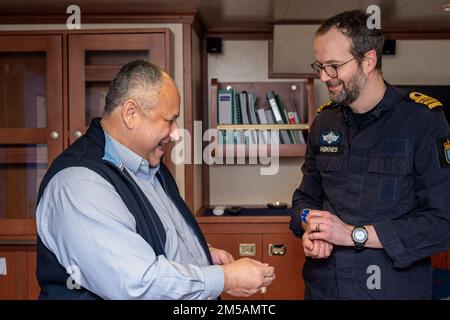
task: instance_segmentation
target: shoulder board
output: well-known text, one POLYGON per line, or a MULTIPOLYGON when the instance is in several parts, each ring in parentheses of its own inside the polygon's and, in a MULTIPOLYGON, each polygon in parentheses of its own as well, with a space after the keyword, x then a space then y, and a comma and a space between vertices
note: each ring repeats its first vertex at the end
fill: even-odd
POLYGON ((334 103, 331 101, 328 102, 318 107, 317 112, 318 113, 319 113, 324 109, 332 105, 334 103))
POLYGON ((425 105, 431 110, 436 107, 443 106, 443 104, 435 98, 431 97, 419 92, 410 92, 408 96, 410 99, 419 104, 421 104, 425 105))

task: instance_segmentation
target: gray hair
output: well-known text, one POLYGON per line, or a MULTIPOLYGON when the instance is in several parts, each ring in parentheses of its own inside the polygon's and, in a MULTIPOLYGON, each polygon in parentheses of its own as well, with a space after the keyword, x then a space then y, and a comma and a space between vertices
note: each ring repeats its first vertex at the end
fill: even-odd
MULTIPOLYGON (((151 89, 155 89, 155 92, 158 92, 160 87, 163 71, 157 66, 143 59, 139 59, 128 63, 123 66, 109 85, 108 92, 106 96, 104 114, 111 115, 113 111, 127 99, 131 97, 135 90, 151 89)), ((132 97, 136 99, 138 97, 132 97)))

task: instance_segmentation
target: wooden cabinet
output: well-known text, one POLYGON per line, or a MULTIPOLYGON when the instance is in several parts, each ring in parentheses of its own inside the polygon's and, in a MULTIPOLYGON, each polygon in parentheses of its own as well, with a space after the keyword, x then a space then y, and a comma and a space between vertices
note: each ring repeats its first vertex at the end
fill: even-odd
POLYGON ((38 188, 48 166, 62 150, 82 135, 93 117, 101 116, 108 85, 123 64, 139 58, 150 61, 172 74, 173 64, 173 37, 170 29, 147 29, 143 30, 113 30, 42 32, 24 34, 0 32, 0 258, 6 261, 7 275, 0 275, 0 299, 18 299, 37 298, 39 292, 35 274, 35 246, 36 236, 35 213, 38 188))
MULTIPOLYGON (((211 246, 226 250, 232 254, 236 259, 246 257, 267 263, 275 267, 276 273, 276 279, 264 295, 258 294, 248 298, 236 298, 222 293, 223 300, 233 299, 244 300, 248 299, 255 300, 296 300, 304 298, 304 285, 301 273, 305 258, 300 239, 294 237, 288 227, 290 218, 286 216, 198 216, 197 220, 208 242, 211 246)), ((432 257, 433 267, 445 269, 449 269, 450 263, 448 251, 432 257)))
MULTIPOLYGON (((304 287, 301 272, 305 259, 301 244, 301 240, 294 237, 288 227, 290 218, 286 216, 258 216, 254 217, 244 216, 221 217, 211 216, 199 216, 197 218, 209 244, 215 247, 229 251, 236 259, 246 257, 265 262, 275 267, 276 273, 276 279, 264 295, 257 294, 249 298, 254 300, 303 299, 304 295, 304 287)), ((237 299, 223 293, 222 299, 237 299)))
POLYGON ((19 225, 31 231, 33 227, 35 204, 38 186, 48 164, 63 150, 62 57, 62 37, 57 35, 47 36, 0 36, 0 169, 0 236, 10 231, 11 225, 19 225), (1 223, 5 218, 10 222, 7 226, 1 223))
POLYGON ((128 33, 120 32, 101 34, 72 34, 68 35, 69 58, 68 62, 69 88, 69 139, 70 143, 74 142, 85 130, 89 125, 92 119, 102 115, 108 86, 110 82, 125 63, 137 59, 149 60, 171 74, 173 66, 171 59, 171 51, 172 33, 167 29, 158 29, 150 31, 128 33))
POLYGON ((37 299, 40 290, 35 277, 36 261, 36 249, 34 245, 20 245, 17 241, 15 244, 12 240, 9 245, 4 245, 0 246, 0 300, 37 299))

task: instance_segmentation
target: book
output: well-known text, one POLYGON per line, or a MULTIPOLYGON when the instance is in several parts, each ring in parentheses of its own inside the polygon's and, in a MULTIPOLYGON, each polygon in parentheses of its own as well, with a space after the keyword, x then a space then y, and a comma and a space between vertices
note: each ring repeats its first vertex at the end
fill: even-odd
MULTIPOLYGON (((301 123, 299 121, 298 113, 296 112, 288 112, 288 116, 290 121, 290 123, 297 124, 301 123)), ((302 130, 295 130, 295 131, 297 135, 297 143, 301 144, 305 144, 306 143, 305 140, 302 130)))
MULTIPOLYGON (((280 144, 280 136, 278 131, 269 130, 267 133, 268 136, 266 140, 268 144, 280 144), (276 131, 279 134, 275 134, 276 131)), ((267 120, 267 124, 275 124, 273 113, 270 109, 264 111, 266 120, 267 120)))
MULTIPOLYGON (((253 91, 248 91, 247 94, 247 103, 248 101, 247 108, 249 121, 253 124, 258 124, 258 122, 255 109, 256 93, 252 92, 253 91)), ((250 132, 251 138, 253 143, 258 143, 258 134, 257 130, 251 130, 250 132)))
MULTIPOLYGON (((267 93, 266 92, 266 97, 270 105, 274 118, 275 122, 278 124, 285 124, 288 122, 285 122, 281 113, 280 107, 275 97, 275 94, 271 91, 267 93)), ((290 138, 288 133, 287 130, 281 130, 279 131, 280 135, 280 139, 281 143, 285 144, 289 144, 293 143, 290 138)))
POLYGON ((242 113, 239 94, 235 94, 234 97, 235 97, 234 112, 235 117, 233 119, 233 124, 242 124, 242 113))
MULTIPOLYGON (((260 124, 267 124, 267 120, 265 112, 266 111, 262 108, 256 108, 256 111, 258 118, 260 124)), ((259 133, 260 142, 264 144, 269 144, 270 142, 268 138, 268 131, 266 130, 260 130, 259 133)))
POLYGON ((233 89, 228 90, 226 89, 219 89, 218 92, 218 114, 217 112, 218 120, 217 118, 218 124, 232 124, 233 122, 233 114, 234 94, 233 89))

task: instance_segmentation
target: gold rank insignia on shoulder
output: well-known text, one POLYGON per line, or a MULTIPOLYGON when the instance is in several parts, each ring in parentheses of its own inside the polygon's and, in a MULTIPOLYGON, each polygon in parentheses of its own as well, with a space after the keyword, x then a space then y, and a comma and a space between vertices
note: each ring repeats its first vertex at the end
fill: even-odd
POLYGON ((431 97, 419 92, 412 92, 409 94, 409 98, 417 103, 426 105, 430 110, 436 107, 443 106, 443 104, 435 98, 431 97))
POLYGON ((333 101, 330 101, 318 107, 317 112, 318 113, 319 113, 324 109, 333 104, 333 101))

